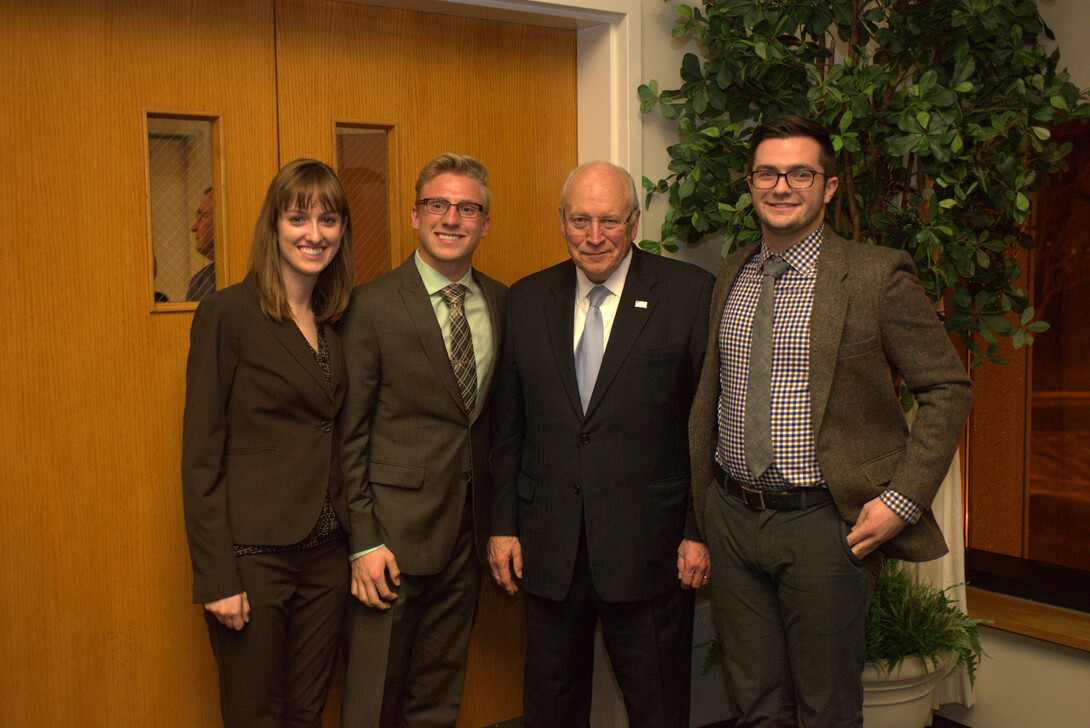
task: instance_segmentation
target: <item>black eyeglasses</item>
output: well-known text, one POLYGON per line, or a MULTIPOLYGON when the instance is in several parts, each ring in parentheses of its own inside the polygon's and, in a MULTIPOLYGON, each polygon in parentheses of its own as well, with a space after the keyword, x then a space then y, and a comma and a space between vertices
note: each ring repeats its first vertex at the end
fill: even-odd
POLYGON ((776 187, 781 177, 785 178, 789 187, 793 189, 806 189, 812 187, 817 175, 830 176, 825 173, 807 169, 797 169, 782 173, 771 170, 759 170, 752 172, 749 176, 750 181, 755 189, 772 189, 776 187))
POLYGON ((468 220, 477 219, 485 209, 483 205, 468 201, 453 203, 443 198, 426 198, 416 201, 416 205, 423 205, 426 211, 431 214, 438 216, 445 215, 452 204, 460 218, 468 220))

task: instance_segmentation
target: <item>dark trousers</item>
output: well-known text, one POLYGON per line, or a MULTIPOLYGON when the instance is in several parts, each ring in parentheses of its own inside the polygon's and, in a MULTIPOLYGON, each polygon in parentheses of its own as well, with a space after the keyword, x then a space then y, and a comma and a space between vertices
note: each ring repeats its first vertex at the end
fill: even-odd
POLYGON ((218 663, 221 711, 226 728, 318 728, 338 648, 349 580, 345 540, 341 539, 311 550, 241 556, 237 560, 251 610, 249 622, 238 632, 219 623, 211 614, 205 611, 212 647, 218 663))
POLYGON ((439 574, 424 576, 401 573, 401 586, 392 588, 398 596, 389 610, 374 610, 350 596, 347 623, 348 652, 343 717, 344 728, 361 728, 378 725, 384 728, 447 728, 455 725, 458 715, 471 630, 478 597, 480 571, 474 551, 472 522, 464 522, 450 562, 439 574))
POLYGON ((617 603, 605 602, 595 593, 583 534, 580 544, 571 587, 565 600, 556 602, 526 593, 527 650, 524 686, 524 727, 529 728, 584 728, 590 724, 594 631, 600 618, 606 650, 625 702, 631 728, 689 728, 691 653, 694 602, 693 593, 678 587, 661 596, 645 601, 617 603))
POLYGON ((871 555, 862 563, 851 552, 846 540, 847 529, 832 500, 801 510, 752 510, 714 483, 709 490, 705 521, 711 560, 714 615, 722 644, 728 678, 741 713, 736 728, 787 728, 802 725, 808 728, 859 728, 862 724, 862 689, 860 677, 864 661, 864 629, 879 556, 871 555))

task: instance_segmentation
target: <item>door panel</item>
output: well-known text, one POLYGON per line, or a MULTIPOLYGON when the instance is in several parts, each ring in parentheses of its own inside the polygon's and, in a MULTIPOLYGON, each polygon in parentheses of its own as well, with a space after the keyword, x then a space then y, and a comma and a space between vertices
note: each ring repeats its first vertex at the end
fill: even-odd
POLYGON ((0 45, 5 71, 0 77, 3 195, 9 219, 0 280, 5 296, 0 322, 8 338, 0 364, 0 554, 0 589, 7 600, 0 626, 0 653, 8 664, 0 684, 1 723, 14 726, 213 726, 218 722, 215 669, 200 609, 190 603, 190 569, 181 512, 179 464, 189 313, 150 314, 145 110, 184 111, 218 117, 222 232, 226 283, 239 281, 245 266, 253 220, 276 164, 273 8, 269 1, 165 0, 52 0, 6 3, 0 7, 0 45))
POLYGON ((332 162, 335 158, 334 126, 338 121, 392 126, 392 170, 398 204, 392 212, 392 265, 399 265, 417 246, 416 233, 407 222, 417 173, 431 158, 448 151, 469 154, 481 160, 490 171, 492 195, 491 226, 474 259, 477 268, 507 284, 567 257, 557 218, 559 192, 566 173, 576 164, 576 106, 575 35, 572 31, 318 0, 281 0, 277 5, 278 93, 282 160, 311 155, 332 162))

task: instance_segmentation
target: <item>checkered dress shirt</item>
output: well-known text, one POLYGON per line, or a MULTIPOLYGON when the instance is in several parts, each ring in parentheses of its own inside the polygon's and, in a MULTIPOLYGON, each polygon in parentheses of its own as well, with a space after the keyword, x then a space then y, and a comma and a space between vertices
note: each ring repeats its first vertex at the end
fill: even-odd
MULTIPOLYGON (((791 247, 781 256, 791 267, 775 282, 771 414, 774 462, 764 474, 755 478, 746 467, 744 453, 744 411, 753 318, 760 290, 762 263, 773 254, 763 243, 759 252, 743 266, 728 296, 718 335, 720 354, 720 396, 718 404, 719 434, 715 460, 731 478, 750 487, 767 488, 826 487, 818 462, 810 412, 810 378, 809 374, 810 324, 821 239, 824 226, 791 247)), ((895 491, 886 490, 882 495, 883 502, 906 521, 915 524, 924 509, 895 491)))

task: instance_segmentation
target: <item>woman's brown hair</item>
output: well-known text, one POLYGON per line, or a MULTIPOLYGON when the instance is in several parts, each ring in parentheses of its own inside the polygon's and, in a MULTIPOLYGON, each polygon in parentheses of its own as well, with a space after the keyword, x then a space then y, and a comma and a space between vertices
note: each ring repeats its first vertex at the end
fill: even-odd
POLYGON ((351 220, 346 195, 335 173, 327 164, 311 159, 298 159, 282 167, 271 183, 256 224, 250 256, 250 268, 263 313, 279 323, 292 317, 282 276, 277 226, 280 213, 289 209, 307 209, 316 202, 328 211, 338 213, 344 222, 344 231, 337 254, 319 276, 312 294, 316 323, 332 323, 340 319, 348 305, 353 281, 351 220))

